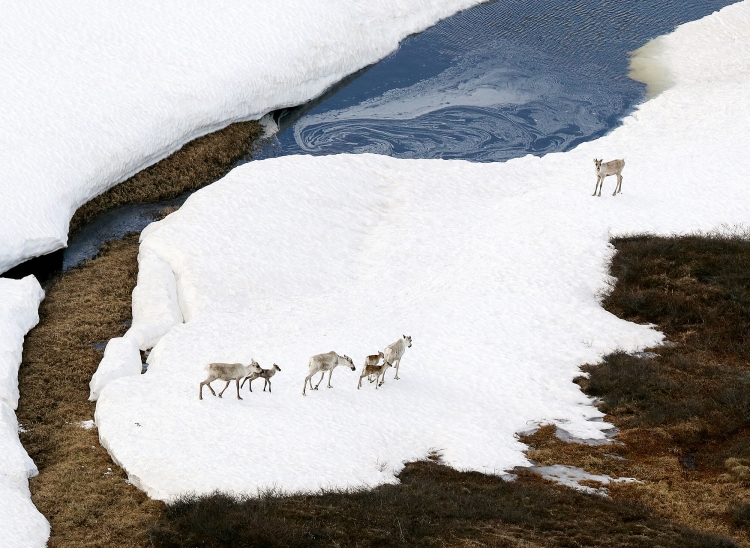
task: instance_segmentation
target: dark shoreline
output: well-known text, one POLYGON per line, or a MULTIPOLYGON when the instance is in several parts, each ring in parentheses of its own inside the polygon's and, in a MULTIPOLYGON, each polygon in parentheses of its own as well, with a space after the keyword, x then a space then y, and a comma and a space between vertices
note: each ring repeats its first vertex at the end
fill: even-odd
MULTIPOLYGON (((263 129, 256 120, 232 124, 223 129, 191 141, 168 157, 145 169, 94 198, 79 208, 71 219, 68 236, 69 242, 90 223, 104 214, 130 204, 156 204, 176 199, 210 184, 224 176, 238 163, 251 157, 253 146, 261 135, 263 129)), ((44 287, 62 271, 67 249, 61 249, 54 252, 28 260, 8 270, 0 276, 18 280, 33 273, 44 287)))

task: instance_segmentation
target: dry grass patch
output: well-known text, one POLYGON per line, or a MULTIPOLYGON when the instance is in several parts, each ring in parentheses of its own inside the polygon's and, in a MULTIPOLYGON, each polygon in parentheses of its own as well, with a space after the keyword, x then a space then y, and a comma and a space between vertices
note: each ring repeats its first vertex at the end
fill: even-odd
POLYGON ((606 356, 601 363, 583 366, 584 375, 576 380, 586 394, 598 397, 607 420, 622 429, 618 439, 625 444, 594 447, 560 442, 551 426, 524 440, 533 447, 528 456, 542 464, 565 464, 582 467, 590 472, 642 479, 643 484, 619 484, 610 488, 614 497, 640 502, 667 518, 696 529, 730 535, 745 546, 750 546, 750 398, 750 242, 746 236, 697 235, 684 237, 660 238, 641 236, 613 240, 617 250, 610 272, 618 280, 603 303, 606 309, 627 320, 658 325, 672 344, 654 349, 655 358, 638 357, 619 352, 606 356), (624 462, 606 454, 624 457, 624 462))
POLYGON ((600 547, 730 547, 734 543, 659 520, 642 506, 582 493, 551 484, 528 472, 522 472, 517 482, 507 482, 498 477, 474 472, 460 472, 431 461, 408 463, 399 476, 400 485, 384 485, 374 489, 322 492, 316 495, 279 496, 271 492, 255 498, 236 499, 221 493, 206 497, 187 497, 168 507, 163 518, 150 532, 154 545, 160 547, 208 546, 212 547, 351 546, 405 546, 600 547))
POLYGON ((88 401, 89 389, 88 384, 104 352, 92 346, 123 334, 127 330, 131 316, 130 295, 137 279, 137 235, 107 245, 99 257, 63 275, 53 283, 40 307, 40 323, 26 337, 19 381, 21 396, 17 417, 26 430, 20 438, 41 473, 30 481, 33 502, 50 521, 52 528, 49 546, 124 546, 148 546, 147 525, 161 515, 164 504, 147 499, 145 494, 126 482, 126 476, 99 444, 97 430, 81 428, 80 422, 93 419, 95 404, 88 401))
POLYGON ((73 234, 97 215, 120 206, 132 203, 152 203, 173 199, 187 191, 199 189, 223 177, 236 162, 250 154, 252 144, 261 134, 262 130, 257 120, 233 124, 224 129, 197 139, 187 144, 167 158, 144 170, 93 199, 77 210, 70 223, 69 233, 73 234))

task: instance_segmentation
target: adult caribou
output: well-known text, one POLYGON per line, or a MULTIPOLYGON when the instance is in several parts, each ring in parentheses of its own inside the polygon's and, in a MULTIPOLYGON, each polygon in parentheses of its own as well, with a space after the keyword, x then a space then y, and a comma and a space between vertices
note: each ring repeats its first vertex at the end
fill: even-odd
POLYGON ((398 372, 400 361, 407 348, 411 348, 412 344, 412 340, 411 336, 403 335, 400 339, 395 342, 388 345, 384 351, 384 361, 389 363, 393 367, 397 370, 394 377, 395 381, 399 379, 398 372))
POLYGON ((317 390, 327 370, 329 373, 328 388, 332 388, 330 383, 333 369, 338 366, 348 366, 353 372, 355 369, 352 359, 345 355, 341 356, 332 351, 330 352, 313 356, 309 360, 309 375, 305 378, 305 382, 303 388, 303 395, 306 395, 305 391, 309 380, 311 389, 317 390), (317 384, 313 387, 311 379, 317 372, 321 372, 321 377, 317 384))

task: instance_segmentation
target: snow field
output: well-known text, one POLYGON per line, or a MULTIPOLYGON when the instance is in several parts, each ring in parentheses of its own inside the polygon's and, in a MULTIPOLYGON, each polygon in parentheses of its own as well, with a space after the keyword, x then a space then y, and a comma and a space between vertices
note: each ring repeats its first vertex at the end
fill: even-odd
POLYGON ((37 469, 21 444, 18 436, 19 426, 14 412, 18 404, 18 370, 22 357, 22 347, 25 334, 38 323, 37 309, 44 296, 42 288, 32 275, 20 280, 0 279, 0 518, 0 545, 17 548, 45 546, 51 528, 44 516, 37 511, 31 500, 28 485, 28 478, 37 475, 37 469))
POLYGON ((611 235, 635 232, 678 233, 748 223, 750 208, 741 180, 750 170, 743 143, 750 119, 746 98, 750 89, 750 3, 742 2, 663 37, 660 58, 676 85, 648 102, 608 136, 567 153, 517 159, 501 164, 473 164, 461 161, 399 160, 375 155, 314 157, 292 156, 247 164, 191 197, 179 211, 145 229, 140 238, 144 293, 134 292, 134 324, 126 336, 141 344, 161 338, 149 356, 149 373, 112 380, 100 393, 95 416, 101 441, 134 482, 154 498, 167 499, 188 491, 207 493, 216 489, 251 494, 272 484, 286 491, 390 483, 403 463, 439 449, 449 465, 494 473, 528 463, 514 434, 536 422, 555 422, 576 437, 602 438, 606 424, 589 420, 602 415, 571 381, 579 366, 619 347, 631 351, 659 343, 663 336, 650 328, 622 321, 600 308, 596 296, 605 286, 611 235), (332 350, 352 356, 357 364, 404 333, 415 339, 402 361, 400 382, 389 372, 384 387, 355 390, 358 374, 339 367, 333 374, 333 388, 300 394, 309 355, 332 350), (209 361, 248 361, 254 357, 264 368, 279 363, 273 394, 257 393, 198 400, 198 387, 209 361), (608 177, 602 198, 590 197, 595 181, 592 158, 627 157, 622 194, 612 198, 615 181, 608 177), (185 321, 165 330, 163 319, 176 316, 175 305, 185 321), (160 298, 144 298, 161 286, 160 298))
POLYGON ((180 148, 184 143, 237 121, 256 119, 273 109, 305 103, 347 75, 391 53, 405 36, 423 29, 479 0, 379 0, 370 2, 279 0, 274 2, 221 0, 213 2, 167 0, 156 5, 143 0, 108 6, 85 0, 46 0, 42 5, 13 0, 4 4, 0 27, 0 100, 0 164, 4 165, 0 178, 2 230, 0 234, 0 273, 25 260, 66 246, 69 219, 80 205, 117 183, 180 148))

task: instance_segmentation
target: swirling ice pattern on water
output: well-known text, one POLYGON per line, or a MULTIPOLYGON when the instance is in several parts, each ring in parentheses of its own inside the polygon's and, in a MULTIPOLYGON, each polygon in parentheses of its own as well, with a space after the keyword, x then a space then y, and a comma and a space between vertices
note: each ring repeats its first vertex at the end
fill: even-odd
POLYGON ((623 98, 609 94, 606 85, 592 85, 590 76, 579 70, 561 70, 553 58, 536 55, 530 63, 518 47, 506 41, 496 41, 492 47, 470 52, 453 67, 410 87, 392 90, 352 107, 305 116, 294 127, 294 141, 304 153, 325 154, 344 150, 355 153, 371 152, 404 158, 460 158, 478 161, 497 161, 529 153, 543 153, 552 150, 564 150, 589 137, 607 130, 613 112, 620 112, 624 107, 623 98), (547 70, 539 71, 540 62, 547 65, 547 70))
POLYGON ((293 154, 376 153, 405 158, 459 158, 477 161, 500 161, 519 156, 567 150, 611 131, 645 96, 645 86, 628 78, 628 53, 682 23, 699 18, 733 2, 729 0, 623 0, 615 3, 596 0, 503 0, 464 11, 407 40, 393 54, 333 92, 282 120, 281 132, 256 153, 255 158, 293 154))

